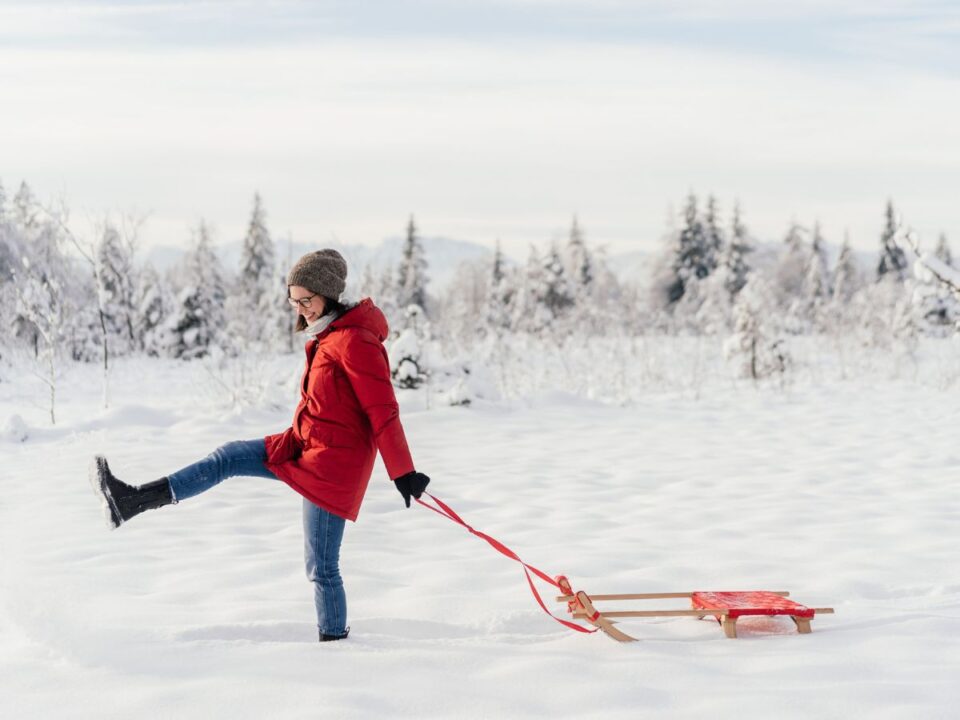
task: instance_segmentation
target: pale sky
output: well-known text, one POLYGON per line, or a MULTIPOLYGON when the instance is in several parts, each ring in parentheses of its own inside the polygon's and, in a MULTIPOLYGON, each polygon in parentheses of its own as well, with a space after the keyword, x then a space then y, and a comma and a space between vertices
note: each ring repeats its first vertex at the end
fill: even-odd
POLYGON ((792 217, 807 225, 819 220, 829 241, 839 242, 846 230, 857 248, 876 248, 887 197, 930 245, 942 230, 960 252, 960 5, 946 2, 697 2, 594 0, 404 0, 357 2, 0 2, 0 178, 9 194, 25 179, 43 201, 66 198, 77 226, 107 211, 148 212, 143 243, 184 245, 199 217, 213 223, 220 241, 240 239, 255 190, 262 194, 273 235, 322 246, 330 240, 371 245, 400 232, 413 212, 423 233, 504 246, 516 254, 565 232, 575 212, 591 239, 616 252, 659 247, 670 209, 678 211, 687 192, 716 195, 725 218, 738 198, 749 229, 762 240, 780 239, 792 217))

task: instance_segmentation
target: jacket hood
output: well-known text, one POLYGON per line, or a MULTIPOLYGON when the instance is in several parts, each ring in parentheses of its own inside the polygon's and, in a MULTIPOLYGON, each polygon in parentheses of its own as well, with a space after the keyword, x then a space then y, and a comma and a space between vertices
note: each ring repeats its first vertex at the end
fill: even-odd
POLYGON ((331 329, 350 327, 361 327, 373 333, 381 343, 385 341, 389 333, 388 323, 383 313, 373 302, 370 298, 365 298, 329 324, 331 329))

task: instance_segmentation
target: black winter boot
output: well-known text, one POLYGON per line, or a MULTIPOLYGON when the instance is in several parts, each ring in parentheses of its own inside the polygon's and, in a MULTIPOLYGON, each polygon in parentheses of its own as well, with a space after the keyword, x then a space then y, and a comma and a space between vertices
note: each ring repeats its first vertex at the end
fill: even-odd
POLYGON ((346 639, 351 629, 347 627, 342 635, 330 635, 319 632, 319 642, 325 642, 346 639))
POLYGON ((102 504, 106 520, 110 529, 115 529, 128 520, 145 511, 162 507, 176 502, 166 477, 139 487, 130 486, 116 478, 111 472, 105 457, 97 455, 90 466, 89 479, 102 504))

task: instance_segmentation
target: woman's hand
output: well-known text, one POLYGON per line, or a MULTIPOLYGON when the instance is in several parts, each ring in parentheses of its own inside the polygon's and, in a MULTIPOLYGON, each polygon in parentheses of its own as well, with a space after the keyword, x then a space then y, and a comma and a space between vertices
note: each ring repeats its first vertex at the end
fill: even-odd
POLYGON ((430 481, 430 478, 424 474, 414 471, 397 478, 394 482, 398 490, 403 497, 407 508, 409 508, 411 497, 419 499, 430 481))

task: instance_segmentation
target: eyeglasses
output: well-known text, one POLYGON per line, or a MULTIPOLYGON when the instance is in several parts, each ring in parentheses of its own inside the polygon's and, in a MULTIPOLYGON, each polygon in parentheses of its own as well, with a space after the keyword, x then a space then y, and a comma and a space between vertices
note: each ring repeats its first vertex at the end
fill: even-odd
POLYGON ((298 305, 303 308, 309 308, 311 304, 312 299, 318 296, 315 294, 310 296, 302 298, 296 298, 288 297, 287 300, 292 307, 296 307, 298 305))

